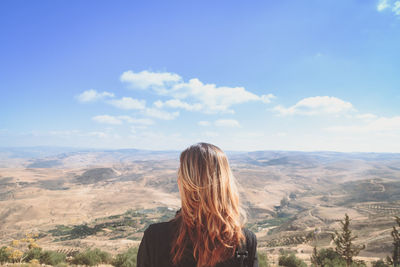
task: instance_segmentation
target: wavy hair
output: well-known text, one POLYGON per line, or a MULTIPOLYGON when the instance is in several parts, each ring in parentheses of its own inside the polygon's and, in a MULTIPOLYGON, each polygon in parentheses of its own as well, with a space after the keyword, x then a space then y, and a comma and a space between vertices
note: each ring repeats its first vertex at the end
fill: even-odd
POLYGON ((177 234, 173 240, 170 253, 173 265, 177 265, 181 260, 188 245, 193 245, 193 256, 197 263, 197 267, 214 266, 218 263, 231 258, 234 254, 236 249, 245 238, 242 231, 245 216, 239 205, 239 196, 235 180, 232 173, 225 153, 216 146, 205 143, 199 143, 189 147, 180 154, 180 165, 178 173, 178 184, 182 205, 181 210, 174 219, 179 221, 177 234))

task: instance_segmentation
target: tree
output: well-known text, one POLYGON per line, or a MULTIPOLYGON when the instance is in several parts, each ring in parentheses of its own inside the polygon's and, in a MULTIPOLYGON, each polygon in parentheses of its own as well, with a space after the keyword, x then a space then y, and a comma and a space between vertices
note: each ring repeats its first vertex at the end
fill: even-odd
MULTIPOLYGON (((323 248, 319 250, 318 251, 315 246, 315 248, 311 257, 311 259, 312 267, 346 267, 347 265, 345 259, 340 255, 332 248, 323 248)), ((354 267, 366 267, 366 266, 365 262, 361 261, 356 261, 358 262, 354 262, 349 266, 354 267)))
POLYGON ((364 244, 363 246, 358 246, 352 243, 358 237, 352 234, 352 232, 349 227, 350 225, 350 221, 349 217, 346 213, 344 221, 340 221, 341 225, 341 231, 340 233, 336 231, 332 238, 332 239, 336 246, 335 250, 346 262, 347 267, 351 266, 353 261, 353 257, 358 255, 361 250, 365 248, 364 244))
POLYGON ((322 266, 322 262, 320 260, 318 256, 319 256, 318 253, 316 245, 315 247, 314 245, 313 252, 310 258, 311 262, 314 265, 312 266, 318 267, 322 266))
POLYGON ((288 254, 290 255, 283 253, 285 254, 280 255, 278 264, 280 265, 278 266, 295 267, 307 267, 306 263, 300 259, 298 258, 293 254, 288 254))
MULTIPOLYGON (((395 267, 399 267, 400 265, 400 235, 399 230, 395 227, 397 226, 393 226, 393 230, 392 230, 391 234, 393 238, 393 243, 394 247, 393 250, 392 257, 389 257, 388 255, 387 260, 388 264, 392 265, 395 267)), ((396 222, 398 225, 399 228, 400 226, 400 217, 396 216, 395 218, 396 222)))
POLYGON ((289 205, 289 201, 287 197, 283 197, 280 202, 280 205, 281 209, 289 205))

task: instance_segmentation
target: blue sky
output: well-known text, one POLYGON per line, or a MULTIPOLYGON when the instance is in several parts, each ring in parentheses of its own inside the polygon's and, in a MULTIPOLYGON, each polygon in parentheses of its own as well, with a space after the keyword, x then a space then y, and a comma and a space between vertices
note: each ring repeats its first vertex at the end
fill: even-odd
POLYGON ((6 1, 0 2, 0 146, 61 146, 107 148, 180 149, 199 141, 210 142, 230 150, 305 150, 400 152, 400 1, 393 0, 221 1, 6 1))

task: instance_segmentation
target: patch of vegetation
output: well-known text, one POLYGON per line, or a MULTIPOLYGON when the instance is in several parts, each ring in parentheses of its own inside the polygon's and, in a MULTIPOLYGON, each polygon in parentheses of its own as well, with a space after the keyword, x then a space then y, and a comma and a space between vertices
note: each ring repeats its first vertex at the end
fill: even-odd
POLYGON ((62 164, 62 162, 58 160, 37 160, 27 166, 27 168, 50 168, 63 165, 62 164))
POLYGON ((312 239, 312 237, 310 234, 310 233, 305 234, 299 233, 294 234, 289 236, 281 237, 269 240, 265 243, 267 247, 271 247, 284 246, 294 245, 306 243, 312 239))
POLYGON ((307 267, 307 265, 305 262, 298 258, 293 254, 289 254, 283 253, 285 254, 280 255, 279 260, 279 266, 294 267, 307 267))
POLYGON ((270 266, 267 255, 264 253, 258 253, 260 252, 257 253, 258 265, 260 267, 268 267, 270 266))
POLYGON ((354 267, 366 267, 365 263, 362 261, 354 261, 348 264, 347 266, 346 260, 337 252, 333 249, 332 248, 316 250, 318 249, 314 248, 314 251, 311 257, 312 267, 345 267, 349 266, 354 267))
POLYGON ((23 257, 26 262, 30 262, 35 259, 39 261, 41 261, 40 260, 42 253, 42 249, 40 248, 34 248, 29 250, 24 253, 23 257))
POLYGON ((3 264, 9 261, 10 253, 10 251, 6 248, 8 247, 4 246, 0 248, 0 264, 3 264))
MULTIPOLYGON (((92 223, 88 224, 74 225, 73 226, 57 225, 56 228, 49 231, 52 236, 57 237, 54 241, 56 242, 61 241, 77 239, 81 239, 106 231, 109 238, 111 240, 130 237, 131 240, 133 234, 143 232, 150 224, 169 220, 175 216, 175 211, 165 207, 158 207, 153 209, 139 210, 129 210, 122 214, 109 216, 107 217, 95 219, 92 223)), ((137 241, 137 238, 133 239, 137 241)))
POLYGON ((351 205, 355 203, 366 202, 392 202, 400 200, 400 194, 397 193, 400 191, 400 182, 395 181, 385 182, 378 179, 373 180, 369 180, 355 181, 349 182, 342 184, 342 189, 346 191, 347 195, 338 205, 351 205))
POLYGON ((112 262, 112 265, 116 267, 136 267, 137 256, 138 248, 136 247, 131 247, 133 248, 129 248, 127 251, 120 254, 117 254, 112 262))
POLYGON ((264 228, 277 226, 281 225, 286 222, 290 220, 291 217, 277 217, 275 218, 274 218, 258 221, 254 223, 248 223, 247 226, 250 230, 257 232, 259 228, 264 228))
POLYGON ((3 177, 1 178, 0 179, 0 185, 7 185, 12 184, 13 178, 11 177, 3 177))
POLYGON ((97 248, 93 250, 89 249, 83 252, 79 253, 75 255, 71 262, 74 264, 79 265, 94 266, 102 263, 107 264, 111 263, 112 259, 112 255, 97 248))
POLYGON ((42 248, 35 242, 39 235, 35 234, 27 234, 23 239, 17 239, 12 241, 9 246, 2 247, 0 250, 0 264, 7 263, 16 263, 20 264, 24 262, 29 263, 36 266, 40 264, 50 265, 54 266, 65 263, 66 258, 66 254, 58 252, 46 250, 42 250, 42 248))
POLYGON ((389 265, 382 260, 380 260, 372 262, 372 267, 390 267, 390 265, 389 265))
POLYGON ((55 266, 64 262, 65 262, 66 258, 66 256, 64 253, 60 253, 55 251, 45 250, 47 251, 43 251, 40 256, 40 263, 44 264, 49 265, 55 266))
POLYGON ((93 168, 95 169, 90 169, 86 171, 81 175, 76 177, 76 181, 81 184, 92 184, 106 180, 110 178, 113 178, 116 174, 114 170, 110 168, 93 168))

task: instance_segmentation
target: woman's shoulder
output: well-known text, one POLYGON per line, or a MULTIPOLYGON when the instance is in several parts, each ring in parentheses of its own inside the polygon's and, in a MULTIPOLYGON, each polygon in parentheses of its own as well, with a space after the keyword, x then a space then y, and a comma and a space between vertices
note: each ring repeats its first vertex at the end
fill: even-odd
POLYGON ((257 245, 257 239, 255 234, 250 230, 246 228, 242 228, 242 230, 245 236, 246 240, 246 244, 248 248, 255 248, 257 245))
POLYGON ((251 239, 256 239, 256 235, 250 230, 247 228, 242 228, 242 230, 246 237, 249 237, 251 239))
POLYGON ((171 221, 155 223, 148 226, 144 233, 144 235, 150 238, 151 237, 157 237, 164 236, 171 233, 173 230, 174 232, 175 223, 172 219, 171 221))

